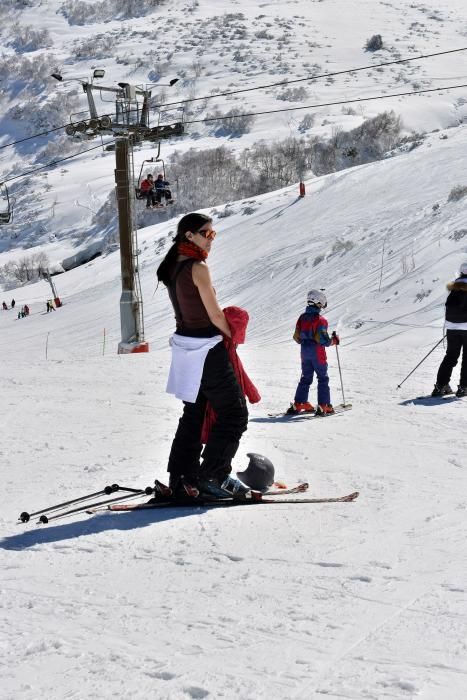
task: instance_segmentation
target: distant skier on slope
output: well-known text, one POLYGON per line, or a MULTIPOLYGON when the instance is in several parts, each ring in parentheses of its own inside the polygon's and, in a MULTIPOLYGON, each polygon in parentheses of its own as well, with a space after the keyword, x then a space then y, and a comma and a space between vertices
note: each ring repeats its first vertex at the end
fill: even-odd
POLYGON ((168 465, 170 476, 169 485, 175 498, 197 497, 200 491, 216 496, 239 496, 249 491, 240 481, 230 476, 231 462, 237 451, 241 436, 247 428, 248 416, 246 401, 230 360, 223 338, 231 338, 232 333, 224 313, 218 304, 206 261, 216 234, 212 227, 212 220, 204 214, 192 213, 184 216, 179 222, 174 243, 157 270, 158 279, 166 285, 175 313, 176 329, 171 338, 172 358, 167 390, 183 400, 184 408, 172 445, 168 465), (208 401, 217 416, 210 430, 200 464, 202 448, 202 431, 208 401))
POLYGON ((449 384, 453 368, 456 366, 462 350, 462 361, 459 386, 455 396, 462 397, 467 395, 467 261, 460 266, 459 276, 455 281, 448 284, 447 288, 450 293, 447 298, 445 306, 445 323, 447 343, 447 350, 438 370, 436 381, 432 394, 433 397, 442 396, 453 392, 449 384))
POLYGON ((301 365, 302 373, 296 391, 294 401, 286 412, 290 415, 301 413, 311 413, 315 411, 313 406, 308 400, 310 387, 315 373, 318 381, 318 405, 315 412, 325 415, 334 413, 334 409, 331 403, 330 396, 327 359, 325 347, 339 344, 339 338, 335 333, 331 338, 328 333, 328 321, 320 314, 327 306, 327 299, 323 292, 319 290, 313 289, 308 292, 306 308, 297 321, 293 337, 295 341, 301 345, 301 365))

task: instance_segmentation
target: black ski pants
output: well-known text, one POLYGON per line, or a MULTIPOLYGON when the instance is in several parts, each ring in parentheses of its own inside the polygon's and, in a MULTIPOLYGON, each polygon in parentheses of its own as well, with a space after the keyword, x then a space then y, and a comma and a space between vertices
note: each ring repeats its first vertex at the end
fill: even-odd
POLYGON ((216 478, 222 482, 231 471, 231 462, 237 451, 242 434, 247 429, 248 412, 245 398, 239 385, 223 342, 220 342, 208 352, 206 357, 199 392, 195 403, 184 402, 184 410, 173 441, 167 469, 174 480, 183 475, 189 483, 196 484, 199 479, 216 478), (200 460, 202 449, 201 434, 208 400, 217 415, 216 421, 212 428, 203 452, 203 462, 200 467, 200 460))
POLYGON ((467 387, 467 330, 454 330, 448 329, 446 332, 447 344, 447 348, 445 356, 439 368, 436 382, 439 386, 443 386, 449 383, 453 369, 457 364, 460 355, 462 350, 462 361, 459 385, 462 387, 467 387))
POLYGON ((165 197, 166 200, 171 200, 172 196, 171 192, 168 188, 162 189, 160 188, 156 188, 155 191, 156 199, 158 203, 162 203, 162 197, 165 197))

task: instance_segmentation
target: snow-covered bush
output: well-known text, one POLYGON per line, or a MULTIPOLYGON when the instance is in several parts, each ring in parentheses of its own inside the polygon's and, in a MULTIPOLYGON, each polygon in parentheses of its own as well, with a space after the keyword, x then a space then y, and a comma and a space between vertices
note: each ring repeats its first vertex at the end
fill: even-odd
POLYGON ((16 50, 18 53, 29 52, 50 46, 51 44, 51 38, 48 29, 36 30, 31 25, 22 25, 18 23, 13 24, 9 32, 12 36, 11 40, 7 44, 16 50))
POLYGON ((245 62, 247 61, 249 57, 247 53, 243 52, 239 49, 236 49, 233 55, 233 60, 236 62, 245 62))
POLYGON ((398 142, 401 129, 401 121, 393 111, 381 113, 375 117, 364 121, 360 126, 348 132, 341 130, 335 130, 331 139, 324 141, 315 137, 312 142, 313 156, 313 170, 315 174, 322 175, 354 165, 370 162, 381 159, 387 151, 393 148, 398 142))
POLYGON ((274 35, 263 28, 255 33, 254 35, 256 39, 259 39, 272 40, 275 38, 274 35))
POLYGON ((217 213, 217 218, 221 219, 222 218, 227 218, 231 216, 235 213, 229 205, 226 205, 225 208, 217 213))
POLYGON ((376 34, 369 38, 366 42, 365 49, 368 51, 375 51, 379 50, 383 48, 383 42, 382 37, 380 34, 376 34))
POLYGON ((35 56, 33 60, 23 55, 18 55, 6 56, 4 55, 0 57, 0 81, 6 91, 13 92, 17 95, 24 90, 28 91, 31 95, 36 95, 42 91, 51 81, 50 74, 58 70, 58 65, 56 60, 53 55, 44 56, 44 55, 35 56))
POLYGON ((337 239, 332 248, 332 254, 337 254, 339 253, 344 254, 351 250, 355 247, 355 243, 353 241, 349 240, 337 239))
POLYGON ((5 289, 12 288, 19 283, 21 285, 30 282, 34 282, 42 278, 43 274, 49 265, 49 260, 46 252, 39 252, 28 256, 24 256, 16 260, 11 260, 0 268, 0 282, 5 289))
POLYGON ((77 41, 73 49, 73 55, 78 59, 83 59, 88 60, 90 55, 94 60, 107 58, 113 56, 115 46, 119 38, 116 34, 105 33, 107 34, 98 34, 82 41, 77 41))
POLYGON ((282 141, 269 144, 261 141, 254 143, 249 152, 248 161, 256 176, 256 189, 254 194, 263 193, 289 185, 300 180, 305 172, 310 170, 312 151, 309 144, 303 139, 290 137, 282 141))
POLYGON ((321 263, 325 258, 326 257, 322 254, 321 254, 317 256, 316 256, 313 262, 313 267, 314 267, 321 263))
POLYGON ((75 92, 65 97, 61 94, 56 94, 40 101, 31 96, 29 96, 23 101, 16 104, 8 113, 16 121, 26 121, 30 132, 40 131, 60 126, 68 122, 70 113, 77 111, 78 99, 75 92))
POLYGON ((467 229, 457 229, 448 237, 452 240, 456 241, 456 242, 462 239, 467 236, 467 229))
POLYGON ((313 125, 315 120, 315 116, 314 115, 310 113, 306 113, 303 117, 301 121, 298 126, 298 130, 301 132, 304 132, 310 129, 313 125))
POLYGON ((11 15, 16 11, 20 11, 26 8, 33 7, 38 4, 39 0, 2 0, 0 3, 0 20, 4 20, 5 23, 11 19, 11 15))
POLYGON ((75 140, 66 135, 60 135, 48 142, 46 146, 37 153, 36 158, 36 162, 41 163, 48 163, 72 153, 76 154, 86 147, 85 143, 81 146, 77 144, 75 140))
POLYGON ((144 16, 150 13, 156 8, 164 4, 165 0, 145 0, 145 3, 138 0, 101 0, 97 2, 84 0, 66 0, 61 7, 61 11, 70 25, 83 25, 102 21, 107 22, 113 20, 144 16))
POLYGON ((216 136, 230 136, 237 137, 245 134, 249 132, 251 127, 255 120, 255 116, 242 115, 240 110, 234 108, 223 115, 217 108, 214 112, 207 115, 207 119, 211 120, 214 126, 216 136))
POLYGON ((462 186, 458 185, 451 189, 451 190, 448 196, 448 202, 457 201, 458 201, 467 196, 467 186, 462 186))
POLYGON ((278 100, 294 102, 298 102, 307 98, 308 94, 306 88, 302 86, 298 87, 290 88, 282 90, 277 96, 278 100))
POLYGON ((421 302, 423 299, 430 295, 432 290, 430 289, 428 290, 423 290, 415 295, 415 301, 421 302))

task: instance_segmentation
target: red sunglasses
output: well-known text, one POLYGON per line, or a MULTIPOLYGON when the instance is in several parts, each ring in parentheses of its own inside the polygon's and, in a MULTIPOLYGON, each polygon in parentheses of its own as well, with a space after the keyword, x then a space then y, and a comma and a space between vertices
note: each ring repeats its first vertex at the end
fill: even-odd
POLYGON ((196 233, 209 240, 213 240, 216 236, 216 231, 212 229, 208 230, 200 230, 196 231, 196 233))

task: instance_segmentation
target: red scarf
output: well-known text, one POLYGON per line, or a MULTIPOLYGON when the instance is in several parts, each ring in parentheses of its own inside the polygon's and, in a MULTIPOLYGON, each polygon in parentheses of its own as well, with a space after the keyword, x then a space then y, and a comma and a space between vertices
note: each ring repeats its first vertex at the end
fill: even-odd
POLYGON ((178 254, 191 258, 202 261, 208 257, 208 253, 202 249, 194 243, 190 241, 184 241, 177 244, 177 250, 178 254))

